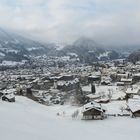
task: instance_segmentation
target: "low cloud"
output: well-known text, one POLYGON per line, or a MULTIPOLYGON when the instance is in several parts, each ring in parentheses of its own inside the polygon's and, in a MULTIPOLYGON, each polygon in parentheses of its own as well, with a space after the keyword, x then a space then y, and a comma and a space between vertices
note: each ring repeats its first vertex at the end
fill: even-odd
POLYGON ((12 0, 14 1, 8 0, 0 0, 0 26, 15 31, 28 37, 43 41, 56 42, 71 42, 82 36, 92 37, 96 41, 108 45, 121 45, 140 44, 139 35, 140 37, 140 2, 137 0, 113 0, 115 1, 109 0, 76 0, 78 1, 72 0, 12 0))

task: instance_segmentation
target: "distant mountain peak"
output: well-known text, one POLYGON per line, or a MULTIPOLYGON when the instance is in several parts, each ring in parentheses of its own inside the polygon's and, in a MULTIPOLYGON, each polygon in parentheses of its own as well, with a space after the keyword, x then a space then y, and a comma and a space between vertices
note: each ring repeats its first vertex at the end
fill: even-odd
POLYGON ((90 38, 84 37, 82 37, 78 39, 73 43, 73 45, 78 46, 87 46, 90 47, 88 46, 92 47, 90 46, 94 47, 98 44, 93 40, 90 38))
POLYGON ((83 37, 78 39, 71 45, 68 45, 62 49, 61 50, 57 50, 57 52, 58 56, 62 56, 72 53, 76 54, 79 58, 81 62, 91 63, 97 61, 110 60, 119 58, 119 54, 116 52, 111 50, 107 50, 102 47, 103 46, 97 43, 93 40, 89 38, 85 37, 83 37))

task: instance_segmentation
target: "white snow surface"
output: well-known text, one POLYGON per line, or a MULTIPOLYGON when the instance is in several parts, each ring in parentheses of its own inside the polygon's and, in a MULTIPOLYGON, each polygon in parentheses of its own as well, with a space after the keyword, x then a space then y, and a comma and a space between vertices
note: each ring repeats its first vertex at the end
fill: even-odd
POLYGON ((21 62, 12 61, 8 61, 4 60, 0 65, 5 66, 12 66, 21 65, 25 63, 25 60, 24 60, 21 62))
POLYGON ((45 140, 93 140, 91 139, 98 140, 139 140, 140 119, 134 119, 127 117, 109 117, 104 120, 98 120, 86 121, 79 119, 73 121, 69 115, 78 107, 73 107, 69 105, 59 106, 45 106, 37 103, 25 97, 20 97, 16 96, 16 103, 9 103, 0 101, 0 139, 3 140, 45 140), (58 116, 55 114, 58 112, 63 112, 65 109, 65 114, 58 116))
MULTIPOLYGON (((99 93, 105 93, 103 94, 108 95, 109 94, 109 90, 110 90, 112 95, 112 99, 116 99, 125 97, 126 93, 124 92, 120 89, 118 88, 120 87, 114 86, 101 86, 103 85, 99 86, 95 85, 96 89, 96 94, 99 95, 101 94, 99 93)), ((88 86, 84 86, 83 85, 82 90, 87 92, 91 92, 91 85, 86 85, 88 86)))
POLYGON ((103 53, 98 56, 99 61, 102 57, 108 57, 110 52, 111 51, 107 51, 103 53))

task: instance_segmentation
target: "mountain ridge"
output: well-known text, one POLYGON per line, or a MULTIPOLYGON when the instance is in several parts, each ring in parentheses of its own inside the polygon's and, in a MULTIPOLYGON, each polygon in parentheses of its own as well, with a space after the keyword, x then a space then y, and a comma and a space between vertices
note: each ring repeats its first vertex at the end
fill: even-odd
POLYGON ((20 61, 24 59, 28 59, 28 56, 37 55, 47 54, 48 53, 50 49, 49 44, 44 44, 37 41, 32 40, 21 36, 11 32, 6 31, 2 29, 0 29, 0 60, 7 60, 20 61))
POLYGON ((93 40, 89 38, 79 38, 79 39, 75 41, 72 45, 68 45, 63 48, 64 49, 58 50, 54 53, 58 55, 58 56, 62 56, 67 55, 70 53, 74 53, 79 57, 81 62, 89 63, 97 61, 101 61, 108 60, 117 59, 121 56, 118 55, 120 54, 115 51, 107 49, 104 49, 103 46, 97 43, 93 40))
POLYGON ((82 37, 78 39, 71 45, 66 45, 60 49, 58 45, 54 43, 46 43, 46 44, 26 38, 11 32, 7 31, 4 30, 0 28, 0 61, 5 60, 11 60, 15 61, 28 60, 29 58, 29 56, 39 56, 43 55, 54 56, 67 56, 71 53, 75 53, 79 58, 81 62, 87 63, 91 63, 97 61, 101 61, 108 60, 117 59, 121 56, 117 52, 112 50, 103 48, 103 46, 102 45, 97 43, 92 39, 84 37, 82 37))

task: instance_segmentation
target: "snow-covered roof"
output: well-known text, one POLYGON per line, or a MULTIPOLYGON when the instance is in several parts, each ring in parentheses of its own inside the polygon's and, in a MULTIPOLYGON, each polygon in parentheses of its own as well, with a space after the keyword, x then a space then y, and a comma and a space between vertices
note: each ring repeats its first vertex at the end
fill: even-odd
POLYGON ((121 78, 121 82, 132 82, 132 79, 130 78, 131 79, 121 78))
POLYGON ((128 75, 128 73, 123 73, 125 74, 121 73, 116 74, 119 76, 122 76, 127 77, 128 75))
POLYGON ((8 94, 15 93, 16 91, 16 89, 6 89, 2 91, 5 95, 6 92, 8 94))
POLYGON ((136 111, 140 110, 140 100, 136 99, 129 99, 128 101, 128 105, 132 112, 136 112, 136 111))
POLYGON ((97 102, 103 101, 104 102, 109 100, 109 98, 107 96, 106 98, 98 99, 94 100, 97 102))
POLYGON ((76 79, 68 81, 64 81, 62 80, 57 82, 57 85, 61 86, 65 85, 68 86, 70 84, 74 84, 79 82, 78 78, 74 78, 76 79))
POLYGON ((140 89, 138 88, 127 88, 126 93, 129 94, 138 94, 138 93, 140 89))
POLYGON ((3 95, 9 99, 11 99, 15 97, 15 95, 13 94, 9 94, 7 95, 3 95))
POLYGON ((99 78, 101 76, 97 75, 94 75, 90 76, 87 77, 91 78, 99 78))
POLYGON ((140 101, 140 95, 135 95, 134 94, 133 99, 139 99, 140 101))
POLYGON ((92 101, 93 102, 87 103, 87 104, 83 106, 83 111, 81 112, 85 112, 89 110, 94 108, 95 109, 99 111, 103 112, 104 109, 106 112, 106 108, 104 107, 100 104, 96 102, 92 101))
POLYGON ((100 97, 99 93, 98 95, 96 94, 89 94, 85 96, 89 97, 91 99, 96 99, 100 97))
POLYGON ((140 76, 140 73, 135 73, 137 74, 133 74, 133 76, 140 76))
POLYGON ((123 85, 124 85, 124 82, 116 82, 118 86, 120 84, 123 85))
POLYGON ((36 79, 32 81, 34 83, 39 81, 39 78, 36 78, 36 79))

